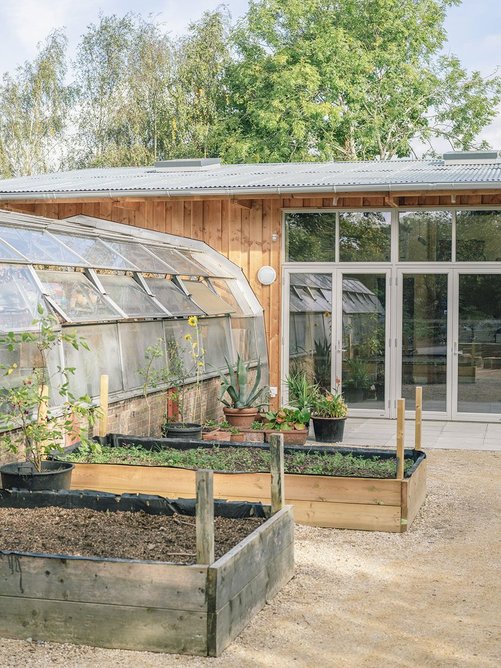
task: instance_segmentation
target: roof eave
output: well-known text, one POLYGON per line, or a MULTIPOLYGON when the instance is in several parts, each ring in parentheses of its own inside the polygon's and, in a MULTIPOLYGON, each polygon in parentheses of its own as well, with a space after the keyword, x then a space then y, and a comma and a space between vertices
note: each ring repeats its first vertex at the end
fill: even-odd
POLYGON ((477 190, 501 190, 501 182, 489 182, 419 183, 406 184, 396 183, 357 185, 330 185, 308 186, 233 188, 211 188, 168 190, 163 189, 147 190, 142 189, 130 190, 80 190, 44 192, 0 192, 0 201, 38 200, 45 201, 57 201, 69 199, 94 199, 141 198, 158 197, 163 198, 214 197, 235 198, 250 197, 258 195, 288 195, 297 193, 312 194, 330 194, 366 192, 385 192, 392 193, 412 191, 477 190))

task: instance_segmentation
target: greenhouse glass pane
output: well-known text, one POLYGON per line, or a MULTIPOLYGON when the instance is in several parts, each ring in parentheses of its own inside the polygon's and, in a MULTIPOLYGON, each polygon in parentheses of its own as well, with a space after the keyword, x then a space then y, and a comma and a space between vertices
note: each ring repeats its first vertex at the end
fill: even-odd
POLYGON ((111 299, 130 317, 156 317, 165 316, 165 313, 134 280, 132 277, 120 275, 108 275, 100 274, 99 278, 105 290, 111 299))
POLYGON ((21 255, 11 248, 6 244, 0 240, 0 260, 22 260, 24 259, 21 255))
POLYGON ((227 369, 226 359, 231 360, 229 318, 199 319, 199 327, 205 352, 205 368, 207 372, 227 369))
POLYGON ((184 373, 187 378, 194 378, 196 374, 195 364, 191 342, 193 338, 188 341, 186 337, 193 337, 194 333, 194 328, 189 326, 186 320, 182 321, 174 321, 164 321, 164 332, 166 344, 168 362, 167 366, 170 366, 169 361, 174 357, 178 358, 182 364, 184 373))
POLYGON ((137 267, 140 271, 166 274, 169 273, 169 267, 157 257, 151 253, 138 243, 134 243, 114 241, 107 239, 106 244, 126 258, 130 262, 137 267))
POLYGON ((199 315, 204 312, 178 288, 172 281, 162 278, 147 278, 146 281, 150 289, 159 302, 174 315, 183 315, 187 316, 192 315, 199 315))
POLYGON ((255 318, 239 318, 231 317, 231 326, 233 341, 235 352, 245 361, 251 361, 256 362, 258 358, 255 329, 255 318))
POLYGON ((32 322, 39 317, 37 309, 39 304, 43 304, 43 298, 27 267, 16 265, 0 265, 0 331, 31 330, 36 329, 32 322))
MULTIPOLYGON (((137 268, 109 247, 99 239, 91 237, 85 237, 74 235, 59 233, 53 235, 80 255, 90 266, 98 268, 123 269, 133 270, 137 268)), ((80 266, 82 263, 75 262, 75 266, 80 266)))
POLYGON ((149 250, 154 253, 170 267, 169 273, 177 275, 194 276, 204 276, 209 275, 206 269, 201 265, 189 258, 186 253, 169 248, 161 247, 149 247, 149 250))
POLYGON ((117 324, 101 324, 67 329, 68 332, 75 332, 84 339, 90 350, 80 347, 77 351, 70 344, 64 343, 65 366, 75 368, 75 373, 70 376, 69 386, 71 391, 77 396, 87 394, 93 398, 98 397, 100 390, 100 377, 103 373, 109 376, 109 390, 111 394, 123 390, 122 377, 122 371, 117 324))
POLYGON ((205 283, 198 281, 183 281, 183 286, 184 284, 190 293, 194 302, 208 315, 219 315, 233 313, 235 309, 227 303, 212 291, 205 283))
POLYGON ((213 286, 224 301, 233 307, 235 314, 242 315, 252 315, 253 312, 237 280, 235 279, 230 279, 216 278, 210 280, 213 286))
POLYGON ((10 244, 30 261, 55 265, 58 264, 81 264, 81 259, 69 249, 64 247, 55 237, 43 231, 0 226, 0 239, 2 239, 10 244))
POLYGON ((101 294, 97 289, 86 277, 83 273, 77 272, 47 271, 36 271, 48 294, 61 308, 72 321, 114 320, 122 317, 101 294))
MULTIPOLYGON (((3 370, 0 371, 0 403, 8 390, 21 385, 23 380, 29 377, 33 377, 33 370, 41 367, 41 357, 34 341, 29 343, 21 343, 17 349, 12 351, 5 346, 0 345, 0 365, 11 368, 16 365, 11 374, 3 370)), ((49 406, 57 406, 62 404, 64 399, 58 392, 62 384, 62 377, 59 370, 60 365, 59 348, 56 347, 47 352, 48 390, 49 406)), ((1 410, 9 411, 8 405, 4 404, 1 410)))
POLYGON ((232 277, 232 273, 221 260, 206 252, 202 251, 183 251, 190 259, 197 262, 204 267, 204 275, 209 276, 232 277))
POLYGON ((119 323, 119 330, 123 360, 124 386, 125 390, 141 388, 146 384, 148 390, 154 390, 157 385, 155 373, 159 371, 166 366, 165 348, 163 324, 156 322, 119 323), (152 359, 149 375, 147 373, 148 361, 146 349, 151 346, 155 346, 160 343, 163 356, 152 359))

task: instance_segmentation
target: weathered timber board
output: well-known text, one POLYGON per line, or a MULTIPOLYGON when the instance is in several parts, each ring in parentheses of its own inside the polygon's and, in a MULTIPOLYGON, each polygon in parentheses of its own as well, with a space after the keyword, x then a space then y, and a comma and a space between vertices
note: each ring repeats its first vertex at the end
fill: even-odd
POLYGON ((216 656, 234 639, 253 617, 293 575, 294 565, 294 523, 291 506, 287 506, 277 513, 237 546, 212 565, 209 571, 209 592, 208 645, 209 655, 216 656))
POLYGON ((38 555, 0 552, 0 591, 2 595, 82 602, 144 607, 154 607, 198 612, 206 610, 206 567, 175 564, 119 560, 113 561, 68 556, 38 555))
POLYGON ((36 640, 63 642, 113 648, 203 655, 207 654, 207 612, 193 612, 168 610, 151 607, 122 606, 36 598, 13 597, 0 595, 0 636, 23 639, 30 637, 36 640))
POLYGON ((406 527, 410 527, 425 499, 426 495, 427 460, 424 460, 416 470, 414 474, 407 480, 407 515, 405 519, 407 520, 406 527))

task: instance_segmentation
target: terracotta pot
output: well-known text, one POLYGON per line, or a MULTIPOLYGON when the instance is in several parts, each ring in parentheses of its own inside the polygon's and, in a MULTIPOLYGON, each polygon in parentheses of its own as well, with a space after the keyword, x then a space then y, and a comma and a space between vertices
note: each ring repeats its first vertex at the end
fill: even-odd
POLYGON ((268 443, 271 435, 276 434, 282 434, 284 438, 284 445, 304 445, 306 441, 308 434, 308 429, 302 430, 281 431, 277 430, 265 430, 265 439, 268 443))
POLYGON ((259 410, 255 407, 247 408, 232 408, 224 407, 223 410, 226 421, 232 426, 245 429, 250 427, 253 422, 257 420, 259 410))

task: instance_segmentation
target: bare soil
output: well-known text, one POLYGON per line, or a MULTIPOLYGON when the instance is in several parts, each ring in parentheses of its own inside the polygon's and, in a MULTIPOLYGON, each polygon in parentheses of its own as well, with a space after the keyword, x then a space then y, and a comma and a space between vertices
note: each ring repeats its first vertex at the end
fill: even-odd
MULTIPOLYGON (((52 507, 48 508, 22 509, 0 508, 0 549, 28 552, 62 554, 78 556, 108 557, 130 559, 167 561, 186 564, 194 563, 196 556, 196 534, 194 517, 178 515, 170 516, 148 514, 144 512, 104 512, 87 509, 67 509, 52 507)), ((257 518, 236 519, 215 517, 215 558, 222 556, 266 520, 257 518)))
POLYGON ((296 530, 296 575, 217 659, 113 650, 88 647, 0 639, 0 665, 10 668, 127 668, 131 666, 143 668, 189 667, 194 668, 312 668, 498 668, 501 664, 500 585, 499 578, 501 501, 499 491, 501 479, 501 453, 445 450, 435 450, 428 453, 428 497, 410 530, 403 534, 393 534, 327 529, 299 526, 296 530))

